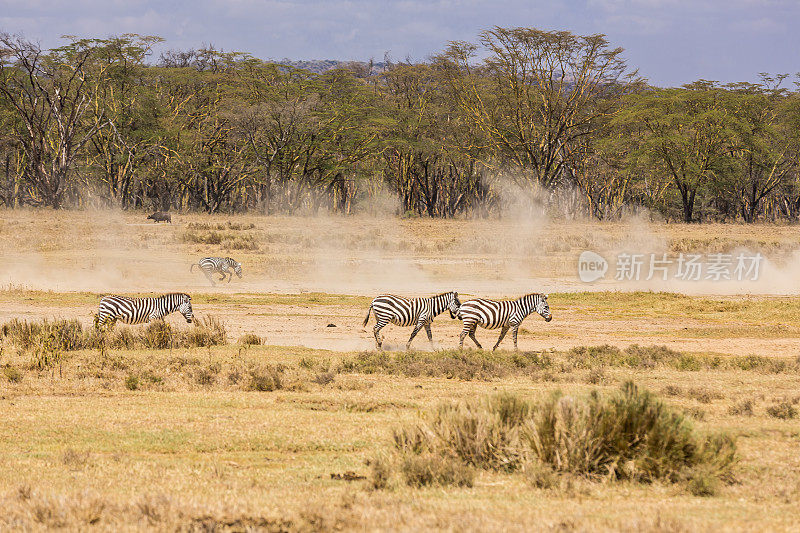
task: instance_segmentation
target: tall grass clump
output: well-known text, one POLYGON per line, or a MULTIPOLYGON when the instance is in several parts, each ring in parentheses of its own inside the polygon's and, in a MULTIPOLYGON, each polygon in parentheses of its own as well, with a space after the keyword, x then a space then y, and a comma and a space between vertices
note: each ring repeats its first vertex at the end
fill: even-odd
POLYGON ((226 330, 223 322, 215 316, 195 317, 194 326, 186 329, 173 328, 170 324, 162 320, 154 321, 146 325, 133 328, 122 326, 112 330, 100 330, 94 327, 84 328, 80 321, 60 319, 33 321, 14 319, 0 326, 0 336, 14 346, 21 353, 30 353, 33 358, 33 366, 41 369, 51 366, 63 352, 86 349, 155 349, 201 347, 226 344, 227 340, 226 330))
POLYGON ((510 394, 452 404, 442 404, 428 419, 394 430, 394 446, 402 472, 411 457, 426 457, 424 464, 430 464, 432 456, 444 461, 455 459, 467 466, 488 470, 510 472, 545 469, 560 474, 572 474, 594 479, 674 482, 697 479, 701 471, 704 479, 731 480, 731 470, 737 459, 735 440, 725 435, 702 436, 683 414, 669 407, 647 391, 641 390, 630 381, 612 396, 602 396, 595 391, 585 398, 556 395, 535 405, 510 394))
POLYGON ((15 318, 4 324, 0 330, 4 338, 8 338, 20 351, 28 351, 47 343, 52 349, 63 351, 75 350, 85 348, 88 343, 82 326, 78 320, 55 319, 51 320, 45 318, 38 322, 29 322, 25 320, 20 320, 15 318))

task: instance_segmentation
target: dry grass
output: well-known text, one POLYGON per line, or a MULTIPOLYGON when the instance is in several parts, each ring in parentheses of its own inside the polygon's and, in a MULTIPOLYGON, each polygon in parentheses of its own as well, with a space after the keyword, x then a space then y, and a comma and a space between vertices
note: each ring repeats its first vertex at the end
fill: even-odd
MULTIPOLYGON (((447 221, 277 217, 176 215, 172 226, 140 225, 141 213, 20 211, 2 212, 0 243, 8 251, 0 297, 0 322, 51 323, 30 339, 50 339, 59 356, 47 369, 33 364, 36 341, 24 349, 9 335, 0 342, 0 409, 4 439, 0 438, 0 530, 199 530, 582 530, 603 531, 792 530, 800 520, 800 470, 795 419, 789 418, 799 389, 800 300, 789 296, 690 296, 658 292, 549 292, 555 319, 548 325, 529 319, 520 335, 521 352, 369 352, 371 331, 361 332, 361 321, 375 291, 419 294, 449 289, 505 297, 527 289, 531 278, 573 282, 576 254, 584 249, 612 250, 629 241, 674 251, 763 250, 778 262, 797 248, 796 227, 758 226, 597 224, 529 227, 516 221, 447 221), (682 420, 697 443, 720 432, 736 437, 738 461, 734 485, 714 465, 683 468, 675 485, 664 479, 640 483, 648 469, 623 464, 612 470, 632 479, 609 480, 609 462, 594 460, 603 476, 514 455, 501 434, 475 458, 493 466, 487 469, 425 451, 395 463, 393 430, 412 426, 442 403, 473 406, 478 398, 508 397, 499 419, 514 420, 529 406, 552 406, 571 441, 561 441, 559 453, 580 456, 583 414, 567 425, 566 397, 579 413, 591 412, 593 389, 603 407, 628 380, 657 393, 665 411, 682 420), (197 314, 225 317, 225 344, 214 344, 203 334, 190 343, 163 342, 164 328, 120 328, 107 351, 72 345, 75 319, 86 333, 101 294, 112 290, 127 293, 190 291, 197 314), (245 263, 244 278, 213 287, 188 265, 205 255, 232 255, 245 263)), ((440 317, 433 336, 442 348, 456 346, 459 324, 440 317)), ((404 345, 408 330, 386 328, 390 342, 404 345)), ((193 331, 178 319, 166 321, 172 335, 193 331)), ((479 338, 494 341, 497 334, 479 331, 479 338)))

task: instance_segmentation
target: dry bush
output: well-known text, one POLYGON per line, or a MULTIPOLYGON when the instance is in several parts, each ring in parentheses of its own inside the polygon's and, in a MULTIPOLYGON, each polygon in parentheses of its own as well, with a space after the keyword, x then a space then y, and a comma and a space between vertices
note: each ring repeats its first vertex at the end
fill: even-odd
POLYGON ((732 415, 745 416, 754 416, 754 401, 751 399, 746 399, 729 407, 728 413, 732 415))
POLYGON ((604 367, 598 367, 588 371, 586 378, 586 382, 590 384, 599 385, 605 383, 608 379, 603 368, 604 367))
POLYGON ((36 348, 46 343, 54 350, 65 351, 87 348, 86 337, 81 324, 77 320, 55 319, 51 321, 45 318, 38 322, 29 322, 25 320, 20 320, 15 318, 4 324, 1 329, 3 338, 8 338, 20 351, 28 351, 36 348))
POLYGON ((542 403, 532 404, 508 394, 481 400, 441 405, 430 420, 402 427, 394 431, 394 447, 403 457, 437 455, 441 458, 457 458, 466 465, 489 470, 512 472, 527 468, 549 468, 554 472, 580 475, 592 478, 625 479, 646 482, 660 480, 675 482, 685 479, 694 469, 703 468, 711 475, 728 480, 732 478, 731 469, 737 460, 735 440, 725 435, 704 437, 697 434, 690 423, 681 413, 670 408, 646 391, 640 391, 632 382, 626 382, 618 393, 604 398, 595 392, 581 400, 557 394, 542 403))
POLYGON ((257 251, 260 247, 254 235, 241 235, 231 238, 226 238, 221 243, 223 250, 240 250, 257 251))
POLYGON ((9 382, 13 383, 17 383, 21 382, 23 375, 21 371, 12 365, 6 365, 3 369, 3 374, 9 382))
POLYGON ((706 411, 698 407, 686 407, 681 410, 685 415, 694 419, 698 421, 703 421, 706 417, 706 411))
POLYGON ((179 340, 178 344, 182 347, 205 347, 226 344, 227 340, 226 330, 223 322, 218 318, 214 316, 207 316, 205 317, 195 318, 193 327, 178 336, 179 340))
POLYGON ((336 374, 335 372, 330 371, 318 373, 313 377, 312 381, 317 384, 325 386, 333 382, 335 378, 336 374))
POLYGON ((712 469, 698 467, 690 472, 688 476, 686 487, 689 493, 696 496, 707 497, 716 495, 719 491, 720 479, 712 469))
POLYGON ((164 349, 173 347, 175 334, 170 324, 161 319, 148 323, 141 331, 138 336, 138 340, 145 348, 152 349, 164 349))
POLYGON ((766 410, 767 414, 771 417, 785 420, 794 419, 797 415, 797 409, 788 401, 784 401, 770 406, 766 410))
POLYGON ((800 362, 753 355, 728 357, 723 358, 717 355, 688 353, 675 351, 665 346, 646 346, 632 345, 624 350, 612 345, 574 347, 565 354, 568 362, 576 368, 595 368, 599 366, 621 367, 649 369, 659 366, 664 366, 683 371, 696 371, 726 368, 769 373, 787 373, 800 371, 800 362))
POLYGON ((252 333, 248 333, 243 335, 239 338, 238 343, 246 346, 257 345, 262 345, 262 339, 257 335, 252 333))
POLYGON ((210 231, 202 233, 197 231, 186 231, 179 236, 179 241, 183 243, 214 245, 219 245, 225 237, 225 234, 215 231, 210 231))
POLYGON ((390 459, 382 456, 368 461, 367 462, 370 467, 369 484, 373 489, 378 490, 386 489, 389 485, 391 476, 392 476, 393 466, 390 459))
POLYGON ((84 468, 88 463, 90 455, 88 451, 79 452, 69 447, 62 455, 62 463, 71 468, 84 468))
POLYGON ((721 399, 725 397, 723 395, 715 391, 711 391, 703 387, 697 387, 689 389, 688 393, 689 397, 706 404, 710 403, 716 399, 721 399))
POLYGON ((250 378, 248 386, 248 390, 257 391, 268 392, 283 389, 283 378, 282 380, 283 368, 267 365, 263 367, 251 369, 249 373, 250 378))
POLYGON ((125 385, 127 389, 133 391, 139 389, 140 381, 138 377, 134 375, 128 375, 125 380, 125 385))
POLYGON ((420 455, 412 455, 405 458, 401 466, 401 471, 407 485, 415 487, 420 487, 436 485, 443 486, 472 487, 475 479, 475 470, 469 466, 455 459, 431 453, 427 453, 420 455))
POLYGON ((553 364, 548 356, 534 352, 509 353, 505 352, 465 352, 453 350, 444 350, 433 353, 427 352, 403 352, 392 354, 385 352, 362 352, 353 357, 343 359, 339 371, 345 373, 362 373, 369 374, 378 373, 413 377, 424 376, 466 380, 488 380, 512 374, 528 374, 533 371, 548 368, 553 364))
POLYGON ((663 393, 668 396, 679 396, 683 394, 683 390, 678 386, 672 385, 668 385, 663 388, 663 393))
POLYGON ((184 330, 177 330, 163 320, 157 320, 137 329, 122 327, 114 331, 102 331, 91 327, 85 330, 78 320, 55 319, 30 322, 16 319, 5 323, 0 330, 4 336, 21 352, 26 352, 32 355, 32 365, 39 369, 49 368, 60 360, 62 352, 85 349, 135 349, 139 348, 154 349, 202 347, 225 344, 227 339, 224 323, 215 316, 195 318, 194 327, 184 330))

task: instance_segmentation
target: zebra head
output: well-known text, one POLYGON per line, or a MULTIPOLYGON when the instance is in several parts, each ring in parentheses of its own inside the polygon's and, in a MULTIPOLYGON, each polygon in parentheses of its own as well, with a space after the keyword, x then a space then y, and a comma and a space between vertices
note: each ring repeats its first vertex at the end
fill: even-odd
POLYGON ((235 260, 231 259, 231 263, 236 274, 240 280, 242 277, 242 271, 241 264, 235 260))
POLYGON ((447 294, 449 300, 448 303, 448 308, 451 318, 452 319, 456 319, 461 305, 461 303, 458 297, 458 293, 454 291, 447 294))
POLYGON ((188 323, 192 323, 193 319, 193 314, 191 302, 191 297, 186 293, 180 295, 180 300, 177 309, 185 318, 188 323))
POLYGON ((541 315, 545 320, 547 322, 551 321, 552 317, 547 300, 548 294, 538 294, 539 297, 536 302, 535 311, 541 315))

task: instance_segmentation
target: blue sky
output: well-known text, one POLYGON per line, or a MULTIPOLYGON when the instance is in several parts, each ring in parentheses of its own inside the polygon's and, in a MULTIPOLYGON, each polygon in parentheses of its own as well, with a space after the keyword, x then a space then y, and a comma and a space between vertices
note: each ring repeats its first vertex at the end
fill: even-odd
POLYGON ((475 40, 478 33, 493 26, 522 26, 572 31, 580 34, 605 33, 613 45, 625 48, 626 59, 655 85, 680 85, 701 78, 723 81, 756 81, 759 72, 794 74, 799 71, 800 31, 800 0, 516 0, 504 1, 466 0, 405 0, 395 1, 343 0, 321 1, 293 0, 181 0, 165 2, 150 0, 72 0, 68 2, 0 0, 0 31, 19 34, 46 47, 60 45, 59 35, 70 34, 86 37, 103 37, 130 32, 165 37, 167 47, 185 49, 212 43, 219 49, 245 51, 264 59, 304 59, 381 60, 386 51, 395 59, 423 60, 444 48, 449 40, 475 40))

